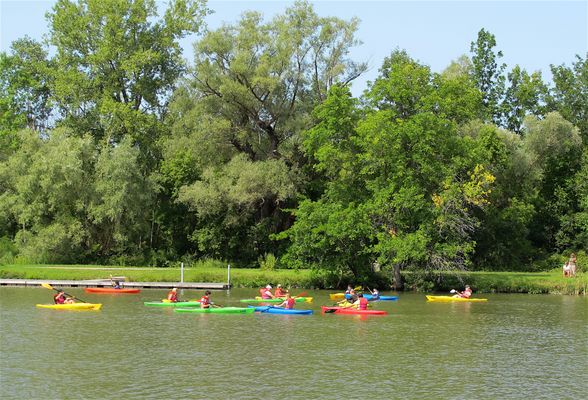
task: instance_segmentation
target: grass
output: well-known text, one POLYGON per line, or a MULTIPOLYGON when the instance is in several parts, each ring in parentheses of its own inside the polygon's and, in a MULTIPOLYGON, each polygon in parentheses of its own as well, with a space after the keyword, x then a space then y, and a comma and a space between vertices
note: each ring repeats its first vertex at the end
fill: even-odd
MULTIPOLYGON (((439 277, 426 279, 416 274, 404 273, 407 289, 429 292, 434 291, 448 291, 453 288, 462 289, 465 284, 469 284, 478 293, 543 293, 577 295, 588 295, 588 273, 580 272, 576 278, 562 278, 560 268, 551 271, 527 273, 519 272, 471 272, 459 274, 445 273, 439 277)), ((180 268, 161 268, 82 265, 16 265, 0 265, 0 278, 28 279, 67 280, 107 279, 111 276, 126 276, 128 281, 143 282, 178 282, 180 278, 180 268)), ((260 287, 269 283, 274 284, 280 283, 286 287, 307 288, 331 288, 310 270, 275 270, 231 268, 231 286, 236 287, 260 287)), ((227 282, 227 267, 221 262, 203 262, 186 268, 184 272, 184 282, 227 282)))

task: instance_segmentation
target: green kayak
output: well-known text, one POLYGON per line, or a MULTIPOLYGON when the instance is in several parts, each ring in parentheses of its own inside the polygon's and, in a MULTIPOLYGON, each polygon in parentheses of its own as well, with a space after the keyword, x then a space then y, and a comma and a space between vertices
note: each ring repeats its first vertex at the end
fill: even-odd
POLYGON ((183 301, 181 302, 144 302, 145 307, 146 306, 167 307, 191 307, 200 306, 200 302, 198 301, 183 301))
POLYGON ((208 308, 196 308, 190 307, 192 308, 177 308, 174 310, 175 312, 198 313, 215 313, 232 314, 239 313, 246 314, 250 314, 254 312, 255 308, 228 307, 208 308))

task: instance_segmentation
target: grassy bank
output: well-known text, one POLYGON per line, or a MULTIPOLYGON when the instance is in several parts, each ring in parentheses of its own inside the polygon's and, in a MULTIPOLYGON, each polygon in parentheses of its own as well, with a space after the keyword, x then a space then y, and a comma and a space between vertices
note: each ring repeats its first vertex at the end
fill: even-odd
MULTIPOLYGON (((588 291, 588 274, 582 272, 575 278, 563 278, 559 269, 548 272, 532 273, 506 272, 473 272, 458 274, 444 274, 432 276, 426 276, 408 273, 404 273, 407 290, 414 290, 426 292, 447 291, 453 288, 461 289, 465 283, 471 285, 477 293, 549 293, 553 294, 586 295, 588 291)), ((176 282, 180 280, 180 268, 156 268, 82 265, 0 265, 0 278, 69 280, 108 279, 110 275, 126 277, 128 281, 143 282, 176 282)), ((287 287, 306 288, 337 289, 324 278, 308 270, 272 270, 231 268, 231 284, 235 287, 260 287, 268 283, 275 284, 280 283, 287 287)), ((227 268, 222 262, 204 262, 184 269, 184 282, 227 282, 227 268)), ((381 282, 389 281, 388 276, 382 276, 381 282)), ((379 287, 385 290, 384 283, 379 287)), ((346 285, 348 281, 341 281, 346 285)))

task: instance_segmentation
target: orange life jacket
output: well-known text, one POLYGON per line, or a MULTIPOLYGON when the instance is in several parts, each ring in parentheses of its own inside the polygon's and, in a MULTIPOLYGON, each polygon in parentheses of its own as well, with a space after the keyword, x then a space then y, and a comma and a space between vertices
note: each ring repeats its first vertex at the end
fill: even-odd
POLYGON ((362 297, 360 298, 359 299, 359 309, 362 310, 367 310, 368 305, 368 301, 367 298, 363 297, 362 297))
POLYGON ((178 300, 177 296, 177 292, 171 291, 168 294, 167 299, 172 302, 177 302, 178 300))

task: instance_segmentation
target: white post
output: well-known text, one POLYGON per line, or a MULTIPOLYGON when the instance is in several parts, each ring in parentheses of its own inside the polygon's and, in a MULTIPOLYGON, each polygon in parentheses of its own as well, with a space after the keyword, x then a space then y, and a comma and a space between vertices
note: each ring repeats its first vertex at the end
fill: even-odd
POLYGON ((230 289, 230 264, 228 264, 227 275, 227 285, 230 289))
POLYGON ((184 264, 185 263, 181 262, 181 283, 185 282, 184 281, 184 264))

